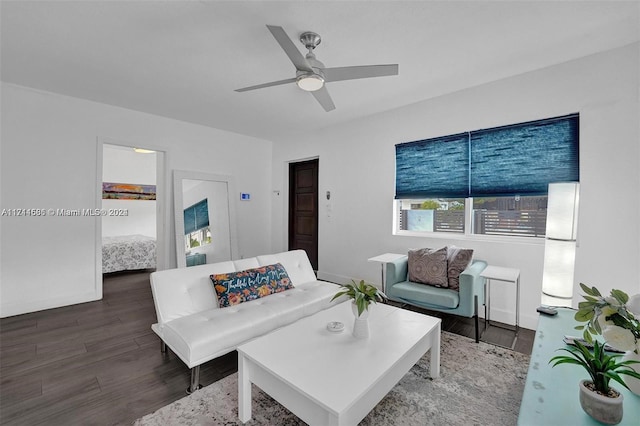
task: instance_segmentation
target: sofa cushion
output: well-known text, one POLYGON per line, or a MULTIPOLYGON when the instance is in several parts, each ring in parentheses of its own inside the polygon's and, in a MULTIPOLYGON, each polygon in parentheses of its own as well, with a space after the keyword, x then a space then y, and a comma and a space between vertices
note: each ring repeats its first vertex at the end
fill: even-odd
POLYGON ((284 267, 279 263, 271 265, 268 265, 236 272, 221 274, 214 274, 210 276, 216 292, 218 296, 218 302, 220 307, 225 307, 239 304, 293 288, 293 286, 284 267))
POLYGON ((286 270, 293 285, 297 286, 302 283, 316 281, 316 276, 305 250, 293 250, 291 251, 285 252, 273 255, 262 255, 257 257, 260 266, 278 263, 282 264, 286 270))
POLYGON ((459 292, 454 290, 423 285, 413 282, 406 281, 398 283, 387 289, 387 293, 390 298, 409 301, 413 304, 417 303, 423 306, 434 306, 440 309, 445 308, 450 309, 454 309, 458 307, 460 301, 459 292))
POLYGON ((330 302, 332 297, 341 287, 335 284, 321 281, 312 281, 298 285, 292 289, 231 307, 211 309, 176 319, 162 325, 160 331, 162 338, 186 364, 189 368, 234 350, 238 345, 302 318, 328 308, 339 302, 330 302))
POLYGON ((471 264, 473 256, 473 249, 466 249, 453 246, 447 247, 448 272, 448 285, 451 290, 459 290, 459 275, 471 264))
POLYGON ((408 251, 408 277, 409 281, 427 284, 439 287, 448 287, 447 262, 447 247, 435 250, 427 248, 408 251))

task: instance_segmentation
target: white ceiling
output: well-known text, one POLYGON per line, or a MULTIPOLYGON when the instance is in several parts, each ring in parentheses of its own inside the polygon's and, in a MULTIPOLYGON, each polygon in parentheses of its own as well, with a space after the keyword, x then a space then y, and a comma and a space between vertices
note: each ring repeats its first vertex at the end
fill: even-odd
POLYGON ((164 116, 275 141, 299 132, 310 132, 455 91, 632 43, 640 39, 640 1, 591 1, 583 2, 499 1, 252 1, 1 1, 1 77, 3 81, 164 116), (316 50, 317 57, 328 67, 393 63, 399 63, 399 76, 329 83, 327 87, 337 107, 327 114, 311 95, 291 84, 241 93, 233 89, 293 77, 295 69, 264 24, 283 26, 303 54, 307 52, 297 40, 300 33, 309 29, 322 35, 322 43, 316 50))

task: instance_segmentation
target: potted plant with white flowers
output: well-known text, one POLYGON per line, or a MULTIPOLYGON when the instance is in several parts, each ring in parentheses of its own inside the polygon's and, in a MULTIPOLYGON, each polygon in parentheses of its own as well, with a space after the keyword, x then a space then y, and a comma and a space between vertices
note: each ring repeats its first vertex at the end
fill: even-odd
MULTIPOLYGON (((603 296, 596 287, 590 287, 581 283, 580 285, 584 293, 583 297, 585 301, 579 303, 575 318, 579 322, 583 322, 587 324, 577 326, 576 330, 582 330, 584 339, 589 342, 594 342, 593 335, 600 335, 611 346, 620 351, 626 351, 621 361, 640 361, 640 293, 629 297, 624 291, 612 289, 609 296, 603 296)), ((625 377, 625 382, 629 389, 636 394, 640 395, 640 379, 633 376, 625 377)), ((640 373, 640 366, 637 362, 633 364, 634 369, 640 373)))

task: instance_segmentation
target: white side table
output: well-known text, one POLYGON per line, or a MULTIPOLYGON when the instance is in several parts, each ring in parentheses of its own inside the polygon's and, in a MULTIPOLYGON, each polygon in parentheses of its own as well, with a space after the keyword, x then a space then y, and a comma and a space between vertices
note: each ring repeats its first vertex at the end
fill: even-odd
POLYGON ((511 348, 514 348, 518 336, 519 328, 519 310, 520 288, 520 271, 519 269, 494 266, 489 265, 480 274, 480 276, 486 278, 485 291, 485 323, 490 325, 490 309, 491 281, 499 281, 512 283, 516 285, 516 296, 515 331, 514 339, 511 348))
POLYGON ((381 262, 381 288, 384 293, 385 291, 385 274, 386 264, 394 261, 400 258, 405 256, 405 254, 386 253, 368 259, 369 262, 381 262))

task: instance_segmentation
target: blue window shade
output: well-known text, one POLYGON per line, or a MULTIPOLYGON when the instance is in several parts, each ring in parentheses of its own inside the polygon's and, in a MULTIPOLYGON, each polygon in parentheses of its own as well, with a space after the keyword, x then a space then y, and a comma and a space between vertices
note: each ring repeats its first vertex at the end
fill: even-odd
POLYGON ((469 153, 468 133, 454 135, 400 144, 396 145, 396 199, 435 197, 466 197, 468 193, 469 153))
POLYGON ((532 195, 546 194, 549 182, 579 181, 579 120, 577 115, 563 117, 471 132, 470 145, 471 149, 470 196, 475 197, 489 196, 532 195))
POLYGON ((400 144, 396 145, 396 199, 439 197, 444 198, 546 194, 549 182, 579 181, 579 114, 541 120, 400 144))
POLYGON ((184 231, 185 235, 205 227, 209 226, 208 200, 205 199, 191 206, 184 210, 184 231))

